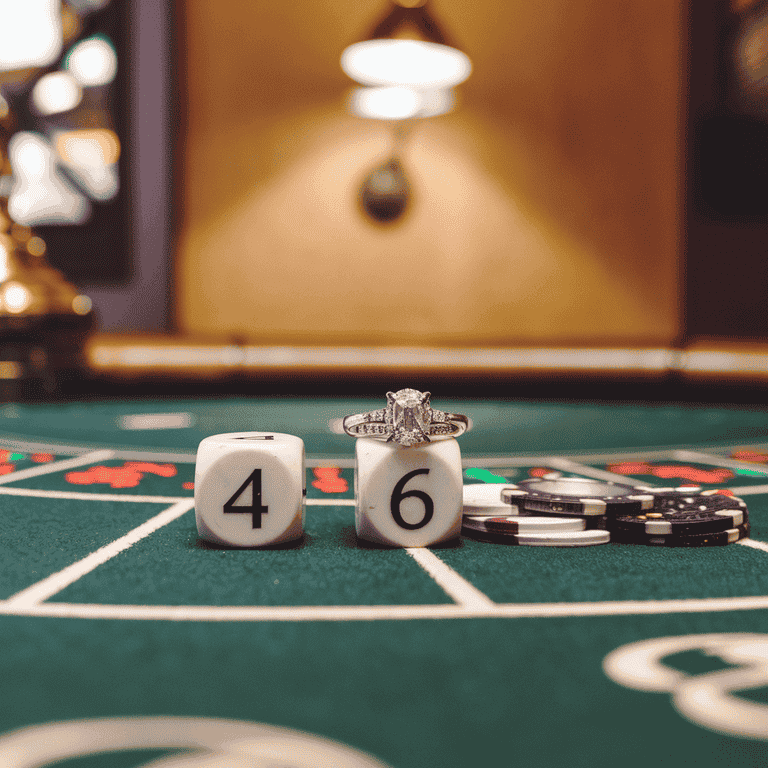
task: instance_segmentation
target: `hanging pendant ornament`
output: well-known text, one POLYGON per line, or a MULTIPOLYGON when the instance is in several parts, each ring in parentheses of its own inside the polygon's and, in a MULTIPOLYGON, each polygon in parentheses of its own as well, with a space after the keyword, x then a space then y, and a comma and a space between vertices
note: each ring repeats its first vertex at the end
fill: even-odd
POLYGON ((379 223, 390 223, 398 219, 404 212, 408 204, 410 195, 409 186, 399 159, 393 158, 373 170, 365 180, 360 191, 360 202, 366 214, 379 223))
POLYGON ((414 125, 413 121, 399 121, 393 128, 394 145, 391 158, 373 169, 361 186, 359 196, 360 203, 365 213, 374 221, 381 224, 391 224, 400 218, 405 212, 411 200, 410 186, 399 158, 403 151, 414 125))

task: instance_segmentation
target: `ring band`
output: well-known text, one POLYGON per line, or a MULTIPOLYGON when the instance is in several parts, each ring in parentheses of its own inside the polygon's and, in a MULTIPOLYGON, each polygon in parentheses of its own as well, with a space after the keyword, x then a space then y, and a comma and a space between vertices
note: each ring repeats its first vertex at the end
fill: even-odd
POLYGON ((429 400, 431 393, 410 389, 404 389, 397 392, 387 392, 387 407, 376 410, 344 417, 342 424, 345 433, 354 437, 368 437, 390 442, 395 441, 405 448, 429 442, 435 439, 456 438, 472 428, 470 420, 464 415, 445 412, 431 407, 429 400))

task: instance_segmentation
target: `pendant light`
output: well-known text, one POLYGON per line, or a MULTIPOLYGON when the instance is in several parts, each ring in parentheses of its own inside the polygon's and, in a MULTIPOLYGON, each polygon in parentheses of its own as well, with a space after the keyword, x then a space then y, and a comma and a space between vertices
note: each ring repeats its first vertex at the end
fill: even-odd
POLYGON ((455 104, 454 87, 468 78, 472 68, 468 56, 451 44, 449 37, 427 8, 427 0, 392 0, 386 14, 362 40, 347 47, 341 55, 341 67, 348 76, 363 86, 352 91, 349 101, 349 110, 360 117, 400 122, 395 132, 396 145, 392 156, 367 176, 360 191, 360 201, 364 211, 376 222, 389 223, 399 218, 404 212, 410 197, 410 188, 398 155, 409 132, 403 125, 412 125, 412 120, 437 116, 451 111, 455 104), (404 40, 402 33, 411 33, 404 40))

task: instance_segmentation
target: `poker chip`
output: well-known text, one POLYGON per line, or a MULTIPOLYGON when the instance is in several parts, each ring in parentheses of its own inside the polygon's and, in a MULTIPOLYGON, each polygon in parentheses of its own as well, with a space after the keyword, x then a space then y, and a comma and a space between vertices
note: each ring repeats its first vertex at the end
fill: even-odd
POLYGON ((654 496, 647 492, 640 492, 632 486, 585 478, 561 478, 555 479, 533 478, 521 481, 517 484, 504 486, 500 496, 504 502, 527 512, 542 512, 550 514, 603 516, 613 514, 639 514, 653 508, 654 496))
POLYGON ((641 534, 661 536, 699 535, 735 529, 748 521, 747 504, 738 497, 721 494, 714 490, 702 491, 700 487, 645 489, 655 497, 653 509, 640 515, 617 515, 610 520, 609 529, 613 531, 626 531, 641 534))
POLYGON ((480 541, 511 545, 558 547, 569 547, 590 546, 610 543, 610 535, 609 531, 594 530, 541 532, 529 533, 503 533, 477 530, 470 528, 463 528, 462 532, 469 537, 480 541))
POLYGON ((689 535, 670 535, 666 536, 652 535, 623 530, 614 531, 610 532, 611 541, 620 544, 638 544, 654 546, 681 547, 695 547, 724 546, 749 537, 750 531, 749 522, 730 529, 705 534, 689 535))
MULTIPOLYGON (((597 515, 573 513, 566 515, 562 513, 543 511, 529 511, 521 509, 517 512, 511 514, 516 517, 528 517, 532 516, 543 517, 548 517, 556 519, 578 519, 584 521, 584 529, 592 529, 609 530, 610 515, 597 515)), ((509 505, 506 509, 510 509, 509 505)))
POLYGON ((585 520, 576 518, 523 516, 498 516, 470 515, 465 514, 462 523, 464 528, 480 531, 516 534, 521 533, 554 532, 568 532, 585 530, 585 520))
POLYGON ((464 514, 511 514, 509 505, 501 499, 501 490, 508 486, 500 483, 478 483, 463 486, 463 502, 464 514))

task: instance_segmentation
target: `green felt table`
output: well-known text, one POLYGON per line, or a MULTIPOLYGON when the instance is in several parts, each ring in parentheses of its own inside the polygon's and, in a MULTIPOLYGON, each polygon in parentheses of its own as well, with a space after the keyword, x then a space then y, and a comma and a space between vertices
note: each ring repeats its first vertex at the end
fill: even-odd
POLYGON ((310 748, 318 737, 333 740, 395 768, 481 766, 764 765, 768 756, 768 409, 704 406, 445 400, 434 397, 435 407, 472 416, 475 428, 460 439, 466 482, 518 480, 546 470, 662 486, 692 482, 711 488, 729 488, 749 503, 752 538, 728 546, 690 549, 611 544, 584 548, 514 547, 465 539, 421 551, 360 546, 354 533, 353 440, 328 429, 330 420, 382 406, 381 401, 357 399, 177 399, 13 405, 0 406, 0 504, 3 576, 0 588, 0 766, 48 765, 59 759, 68 768, 147 765, 203 766, 200 748, 212 749, 205 766, 291 766, 290 757, 271 755, 262 724, 310 734, 310 748), (284 431, 304 438, 307 454, 306 536, 299 544, 258 551, 207 546, 197 539, 193 508, 194 450, 205 435, 242 430, 284 431), (267 753, 253 759, 238 751, 245 738, 267 753), (336 467, 339 481, 328 488, 317 469, 336 467), (228 726, 243 738, 226 740, 228 726))

